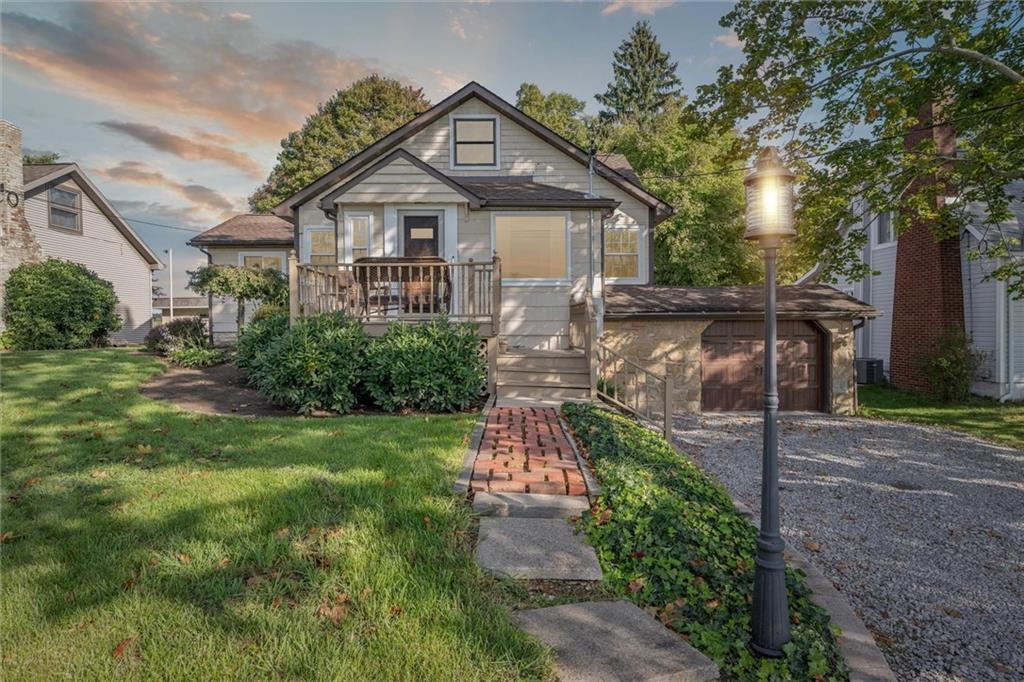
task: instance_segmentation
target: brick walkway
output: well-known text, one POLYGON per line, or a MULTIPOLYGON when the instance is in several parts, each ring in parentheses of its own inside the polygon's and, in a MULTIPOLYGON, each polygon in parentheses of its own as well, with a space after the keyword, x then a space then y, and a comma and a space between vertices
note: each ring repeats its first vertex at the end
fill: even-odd
POLYGON ((490 410, 471 479, 471 488, 476 491, 574 495, 586 495, 586 487, 576 456, 560 426, 555 408, 535 408, 495 407, 490 410))

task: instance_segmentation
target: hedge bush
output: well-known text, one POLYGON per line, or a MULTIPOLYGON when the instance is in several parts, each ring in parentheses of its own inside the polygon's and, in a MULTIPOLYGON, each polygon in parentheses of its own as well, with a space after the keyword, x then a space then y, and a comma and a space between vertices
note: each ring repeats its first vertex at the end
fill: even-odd
POLYGON ((204 367, 219 364, 225 361, 225 356, 222 350, 209 346, 205 339, 197 340, 180 340, 174 343, 168 352, 168 357, 173 363, 182 367, 204 367))
POLYGON ((748 651, 753 584, 756 530, 749 521, 736 511, 727 492, 687 458, 676 452, 662 437, 622 416, 591 404, 565 403, 563 413, 594 466, 603 491, 593 510, 582 522, 611 586, 643 607, 653 608, 662 622, 686 637, 691 644, 717 662, 729 678, 781 680, 848 680, 848 669, 839 651, 826 613, 810 601, 811 593, 799 571, 786 570, 792 640, 784 646, 783 659, 757 659, 748 651))
POLYGON ((356 393, 361 376, 362 357, 366 350, 367 340, 360 323, 337 313, 329 313, 300 319, 269 345, 257 385, 268 398, 276 403, 290 407, 304 414, 319 410, 329 410, 342 413, 349 411, 356 403, 356 393))
POLYGON ((25 263, 12 270, 6 282, 3 315, 7 329, 6 341, 13 350, 42 350, 69 349, 103 345, 107 342, 109 334, 122 328, 122 320, 115 310, 118 300, 111 283, 102 279, 86 267, 76 263, 54 259, 49 259, 39 263, 25 263))
MULTIPOLYGON (((246 377, 250 384, 258 386, 263 377, 266 364, 267 352, 274 342, 288 331, 289 320, 287 312, 277 312, 272 314, 255 317, 239 336, 236 346, 235 363, 246 377)), ((263 310, 270 306, 265 306, 259 309, 263 310)))
POLYGON ((372 342, 366 357, 365 386, 368 393, 377 405, 388 411, 410 408, 427 411, 452 411, 465 409, 479 399, 486 380, 486 361, 480 352, 480 341, 472 325, 451 323, 445 319, 414 325, 392 323, 385 334, 372 342))
POLYGON ((921 368, 928 379, 932 394, 941 400, 948 402, 963 402, 970 396, 970 388, 974 374, 983 360, 983 355, 972 350, 970 338, 961 332, 953 332, 941 335, 920 358, 921 368))
POLYGON ((176 344, 182 343, 206 345, 207 331, 202 319, 198 317, 185 317, 181 318, 175 318, 163 324, 153 327, 147 334, 144 340, 144 344, 149 351, 163 355, 168 354, 176 344))

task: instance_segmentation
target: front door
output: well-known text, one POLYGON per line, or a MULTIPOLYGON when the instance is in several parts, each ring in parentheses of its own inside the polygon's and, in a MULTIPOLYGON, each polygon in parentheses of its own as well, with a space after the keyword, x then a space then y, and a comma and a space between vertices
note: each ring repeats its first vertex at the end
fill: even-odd
POLYGON ((439 257, 439 217, 435 215, 404 215, 403 219, 404 257, 439 257))

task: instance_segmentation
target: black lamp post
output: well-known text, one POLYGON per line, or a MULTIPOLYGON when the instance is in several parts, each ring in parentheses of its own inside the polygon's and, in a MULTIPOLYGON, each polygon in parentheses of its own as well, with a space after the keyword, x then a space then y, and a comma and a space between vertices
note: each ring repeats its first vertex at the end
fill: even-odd
POLYGON ((780 534, 778 446, 777 427, 779 400, 777 387, 776 330, 776 254, 782 241, 797 234, 793 226, 793 174, 784 166, 776 147, 765 147, 760 152, 753 172, 745 178, 746 196, 746 239, 756 240, 764 255, 765 284, 764 411, 760 532, 758 536, 752 611, 752 635, 750 647, 756 654, 767 657, 782 657, 782 648, 790 639, 789 622, 783 553, 784 543, 780 534))

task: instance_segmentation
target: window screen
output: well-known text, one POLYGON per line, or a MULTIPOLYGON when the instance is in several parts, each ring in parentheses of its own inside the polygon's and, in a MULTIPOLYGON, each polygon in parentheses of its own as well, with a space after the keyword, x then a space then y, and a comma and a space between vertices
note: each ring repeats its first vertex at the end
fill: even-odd
POLYGON ((502 279, 539 279, 562 280, 568 278, 566 253, 567 239, 566 218, 562 215, 500 215, 495 217, 495 251, 502 261, 501 267, 502 279))

